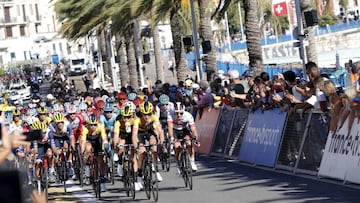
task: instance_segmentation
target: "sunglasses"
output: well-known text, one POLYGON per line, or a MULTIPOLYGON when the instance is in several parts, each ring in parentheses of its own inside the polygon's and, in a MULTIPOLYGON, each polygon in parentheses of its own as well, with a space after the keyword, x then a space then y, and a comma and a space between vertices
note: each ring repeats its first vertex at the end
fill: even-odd
POLYGON ((114 113, 111 111, 105 111, 105 113, 114 113))
POLYGON ((71 113, 68 115, 76 115, 76 113, 71 113))
POLYGON ((161 106, 168 106, 168 104, 161 104, 161 106))
POLYGON ((123 119, 130 119, 132 117, 130 116, 122 116, 123 119))
POLYGON ((185 113, 181 112, 176 112, 177 115, 183 115, 185 113))
POLYGON ((58 122, 55 124, 64 124, 64 122, 58 122))
POLYGON ((12 117, 20 117, 20 115, 15 115, 12 117))
POLYGON ((151 116, 151 114, 141 114, 144 116, 151 116))
POLYGON ((90 124, 90 126, 97 126, 97 124, 90 124))

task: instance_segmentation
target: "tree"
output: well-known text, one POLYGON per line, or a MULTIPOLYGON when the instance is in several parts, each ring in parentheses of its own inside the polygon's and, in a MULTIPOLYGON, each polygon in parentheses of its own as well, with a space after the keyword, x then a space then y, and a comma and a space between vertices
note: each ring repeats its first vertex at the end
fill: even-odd
POLYGON ((213 79, 213 76, 217 69, 217 64, 216 60, 217 60, 216 56, 215 47, 215 43, 213 39, 212 29, 211 24, 211 14, 208 6, 209 4, 209 0, 198 0, 200 16, 200 28, 199 30, 203 40, 208 41, 210 41, 211 46, 211 50, 205 58, 204 61, 206 63, 206 67, 207 79, 209 81, 213 79))
MULTIPOLYGON (((309 44, 305 49, 306 53, 307 61, 311 61, 317 63, 318 59, 317 57, 316 42, 314 30, 313 26, 311 26, 306 28, 308 32, 308 38, 307 36, 308 44, 309 44)), ((314 3, 310 0, 305 0, 301 1, 301 7, 302 19, 304 23, 305 21, 303 13, 312 9, 312 4, 314 3)))
MULTIPOLYGON (((258 74, 263 71, 263 63, 261 43, 260 44, 261 33, 259 27, 258 9, 258 5, 257 1, 253 0, 242 0, 245 12, 245 31, 247 47, 248 52, 249 56, 249 64, 250 68, 255 70, 258 74)), ((224 4, 219 4, 213 16, 219 19, 223 17, 225 12, 228 8, 232 0, 225 0, 224 0, 224 4)), ((233 0, 234 2, 238 1, 233 0)))

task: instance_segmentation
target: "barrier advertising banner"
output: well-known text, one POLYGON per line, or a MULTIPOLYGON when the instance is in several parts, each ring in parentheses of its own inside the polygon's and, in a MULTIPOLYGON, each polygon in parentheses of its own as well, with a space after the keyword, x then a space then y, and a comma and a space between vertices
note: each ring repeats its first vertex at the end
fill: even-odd
POLYGON ((221 110, 222 109, 216 108, 205 108, 203 112, 202 117, 197 116, 195 122, 199 137, 199 140, 201 144, 199 148, 196 148, 196 151, 201 153, 208 154, 210 153, 216 128, 216 127, 221 110))
POLYGON ((263 112, 259 109, 253 113, 249 113, 248 120, 245 130, 244 136, 239 156, 239 160, 261 165, 272 167, 274 167, 280 145, 281 138, 286 121, 287 113, 283 112, 278 109, 271 109, 263 112))
POLYGON ((342 126, 336 133, 330 132, 328 136, 323 157, 321 163, 319 173, 320 176, 329 177, 355 183, 360 183, 360 177, 359 173, 360 169, 360 135, 359 133, 360 125, 356 117, 353 123, 350 130, 349 127, 349 118, 347 118, 345 122, 342 126))

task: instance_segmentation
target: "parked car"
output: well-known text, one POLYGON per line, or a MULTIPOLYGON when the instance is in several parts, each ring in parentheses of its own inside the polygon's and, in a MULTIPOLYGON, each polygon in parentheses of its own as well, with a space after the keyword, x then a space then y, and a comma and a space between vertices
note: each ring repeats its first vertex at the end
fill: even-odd
POLYGON ((27 100, 31 99, 31 87, 27 85, 24 81, 21 80, 17 82, 12 82, 10 83, 8 88, 7 88, 9 92, 9 99, 11 103, 16 104, 21 104, 23 100, 27 100))

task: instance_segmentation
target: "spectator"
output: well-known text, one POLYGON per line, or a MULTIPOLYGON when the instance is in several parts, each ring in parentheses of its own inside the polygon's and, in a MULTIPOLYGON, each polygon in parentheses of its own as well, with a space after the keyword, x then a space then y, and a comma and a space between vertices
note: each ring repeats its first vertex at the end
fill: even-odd
POLYGON ((230 92, 224 92, 231 97, 229 99, 234 101, 236 106, 239 107, 244 108, 245 106, 243 100, 237 97, 233 97, 230 95, 239 94, 245 94, 244 88, 239 77, 240 76, 238 71, 233 69, 231 70, 229 70, 228 75, 229 73, 230 85, 230 92))

